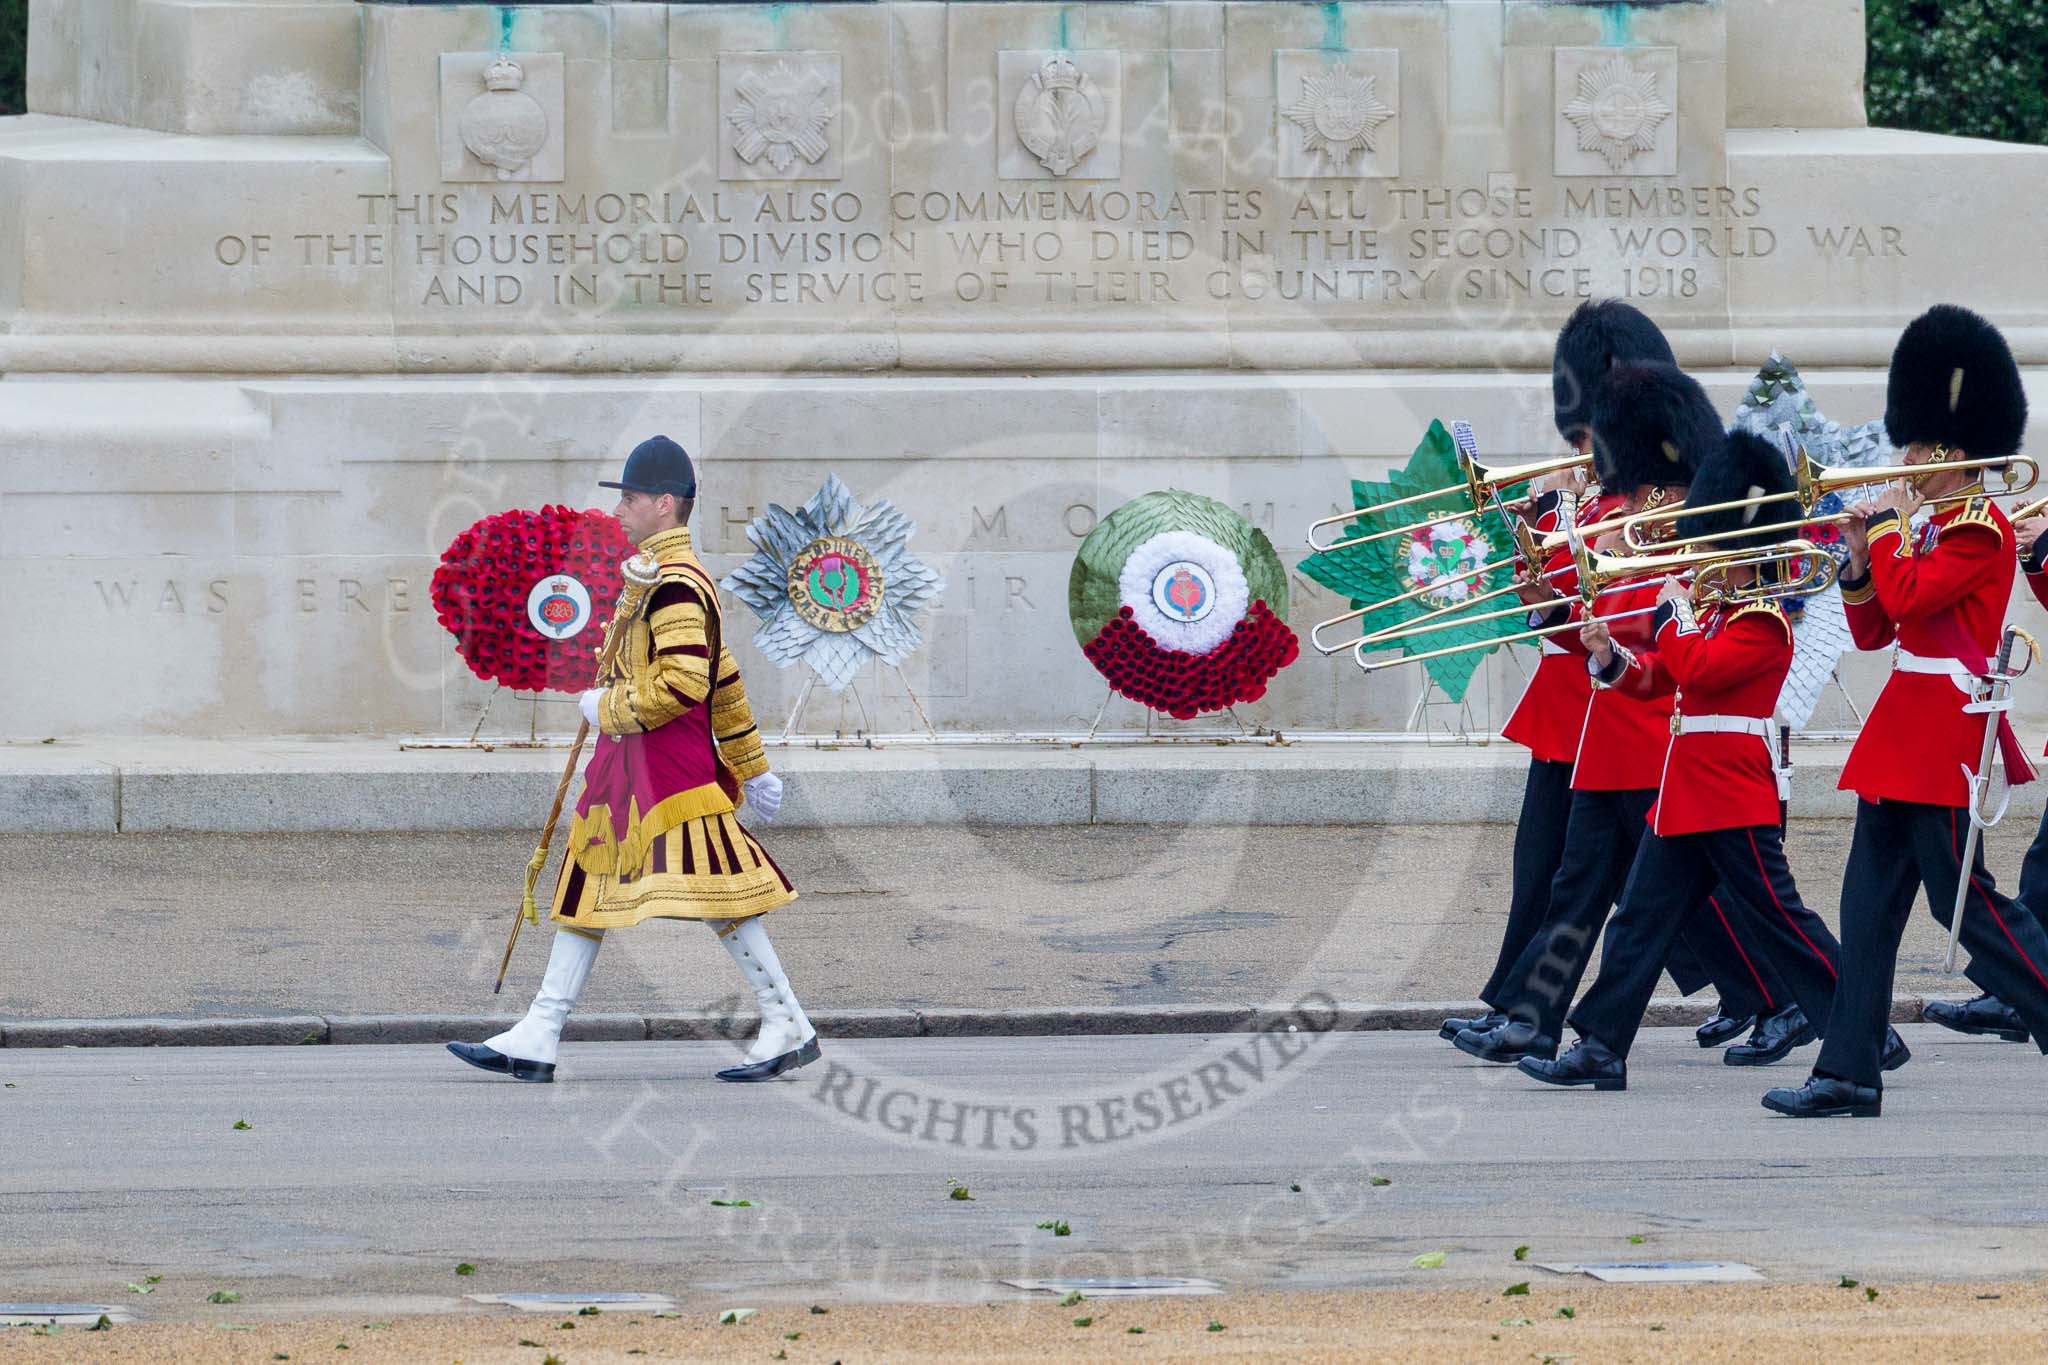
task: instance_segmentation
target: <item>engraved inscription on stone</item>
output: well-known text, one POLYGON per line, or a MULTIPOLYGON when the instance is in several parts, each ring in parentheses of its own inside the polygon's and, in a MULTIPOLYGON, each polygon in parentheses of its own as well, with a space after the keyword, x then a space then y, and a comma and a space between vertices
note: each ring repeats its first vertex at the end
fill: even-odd
POLYGON ((1554 172, 1559 176, 1672 175, 1678 173, 1677 49, 1560 48, 1555 50, 1556 143, 1554 172))
POLYGON ((449 182, 555 182, 564 178, 564 61, 561 53, 500 52, 496 53, 442 53, 440 60, 440 143, 442 180, 449 182))
POLYGON ((998 121, 1008 126, 998 132, 998 174, 1005 179, 1117 179, 1121 172, 1121 53, 1116 51, 999 52, 998 121))
POLYGON ((1278 172, 1283 178, 1387 178, 1399 175, 1399 52, 1395 50, 1352 51, 1284 50, 1275 53, 1281 119, 1278 172))
POLYGON ((719 58, 720 107, 722 122, 719 175, 726 180, 838 180, 843 176, 839 152, 832 139, 832 128, 841 108, 840 56, 834 52, 726 53, 719 58))

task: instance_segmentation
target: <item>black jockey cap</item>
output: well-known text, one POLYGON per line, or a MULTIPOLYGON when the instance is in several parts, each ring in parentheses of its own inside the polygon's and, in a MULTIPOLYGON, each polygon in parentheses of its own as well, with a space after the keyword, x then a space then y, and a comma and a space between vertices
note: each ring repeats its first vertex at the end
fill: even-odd
POLYGON ((2018 453, 2026 428, 2027 404, 2018 367, 2002 333, 1986 319, 1963 307, 1937 304, 1906 327, 1895 349, 1889 371, 1885 427, 1892 444, 1900 449, 1921 442, 1946 446, 1972 458, 1995 458, 2018 453))
MULTIPOLYGON (((1727 435, 1720 449, 1702 462, 1690 485, 1686 506, 1705 509, 1717 504, 1793 492, 1797 485, 1789 463, 1781 449, 1768 439, 1740 429, 1727 435)), ((1797 498, 1781 497, 1774 501, 1708 511, 1686 511, 1677 519, 1676 534, 1680 539, 1703 536, 1717 537, 1699 548, 1734 552, 1786 541, 1804 516, 1797 498)))
POLYGON ((1618 364, 1640 362, 1675 364, 1675 356, 1660 329, 1643 312, 1624 302, 1614 299, 1581 303, 1558 335, 1553 358, 1553 391, 1554 419, 1559 434, 1573 445, 1592 423, 1593 394, 1608 371, 1618 364))
POLYGON ((620 479, 616 481, 600 481, 599 486, 655 496, 666 494, 685 500, 694 500, 697 492, 697 483, 692 462, 683 448, 665 435, 656 435, 640 443, 629 455, 620 479))
POLYGON ((1643 485, 1690 485, 1701 464, 1722 447, 1726 431, 1700 384, 1670 364, 1621 364, 1607 372, 1595 392, 1591 406, 1594 464, 1603 489, 1624 495, 1643 485))

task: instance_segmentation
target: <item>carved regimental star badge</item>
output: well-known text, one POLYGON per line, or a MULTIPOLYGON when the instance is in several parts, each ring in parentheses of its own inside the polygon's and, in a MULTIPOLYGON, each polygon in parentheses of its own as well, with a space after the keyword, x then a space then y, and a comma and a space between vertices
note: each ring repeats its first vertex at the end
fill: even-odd
POLYGON ((1285 116, 1301 128, 1306 152, 1324 156, 1340 171, 1356 156, 1374 151, 1376 133, 1381 125, 1395 116, 1396 111, 1376 98, 1374 77, 1353 72, 1348 65, 1336 65, 1320 76, 1304 75, 1300 99, 1285 111, 1285 116))
POLYGON ((811 500, 794 513, 774 504, 746 530, 757 552, 722 581, 722 586, 745 602, 762 621, 753 642, 779 668, 805 661, 833 693, 844 690, 870 659, 898 666, 923 643, 916 616, 944 587, 941 577, 908 548, 916 526, 886 500, 863 508, 837 476, 830 476, 811 500))
POLYGON ((831 84, 825 75, 815 69, 795 70, 783 61, 767 72, 748 71, 735 86, 738 103, 726 116, 735 130, 732 150, 748 165, 757 164, 764 156, 776 172, 787 172, 800 156, 807 164, 816 165, 828 151, 827 127, 835 114, 826 96, 831 84))
POLYGON ((1013 111, 1014 128, 1023 144, 1055 177, 1067 176, 1098 144, 1106 121, 1105 104, 1092 79, 1067 55, 1059 52, 1047 60, 1023 86, 1013 111))
POLYGON ((1579 150, 1601 154, 1613 172, 1619 175, 1634 157, 1655 149, 1657 130, 1674 112, 1658 92, 1658 73, 1636 69, 1624 57, 1617 56, 1600 65, 1579 72, 1576 97, 1561 111, 1577 130, 1579 150))

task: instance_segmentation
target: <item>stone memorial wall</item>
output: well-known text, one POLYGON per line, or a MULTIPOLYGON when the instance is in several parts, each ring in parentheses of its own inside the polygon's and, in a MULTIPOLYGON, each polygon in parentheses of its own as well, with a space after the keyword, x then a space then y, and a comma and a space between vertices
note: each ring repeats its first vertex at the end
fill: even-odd
MULTIPOLYGON (((1860 422, 1881 410, 1882 367, 1903 321, 1945 298, 1990 312, 2031 368, 2048 361, 2048 258, 2022 227, 2048 187, 2048 151, 1862 128, 1860 3, 1748 0, 1590 5, 1511 0, 1342 3, 376 5, 329 0, 34 0, 28 117, 0 121, 0 600, 12 733, 467 733, 487 692, 458 666, 426 595, 440 548, 483 513, 547 501, 602 504, 594 479, 655 430, 680 439, 701 462, 700 543, 719 572, 745 555, 744 524, 769 503, 800 504, 830 471, 919 522, 918 550, 949 582, 906 677, 941 730, 995 732, 1085 729, 1104 693, 1066 627, 1066 573, 1079 538, 1128 497, 1177 485, 1237 506, 1296 561, 1307 525, 1409 453, 1433 417, 1470 419, 1490 457, 1550 454, 1547 358, 1558 323, 1583 298, 1625 296, 1654 315, 1726 410, 1773 347, 1797 361, 1832 417, 1860 422)), ((1299 662, 1246 717, 1293 730, 1402 727, 1420 678, 1360 674, 1347 658, 1299 662)), ((913 729, 901 680, 884 673, 810 720, 913 729)), ((1503 720, 1529 659, 1505 654, 1481 675, 1466 722, 1484 730, 1503 720)), ((772 720, 798 684, 745 653, 750 687, 772 720)), ((1339 605, 1296 575, 1291 620, 1301 633, 1339 605)))

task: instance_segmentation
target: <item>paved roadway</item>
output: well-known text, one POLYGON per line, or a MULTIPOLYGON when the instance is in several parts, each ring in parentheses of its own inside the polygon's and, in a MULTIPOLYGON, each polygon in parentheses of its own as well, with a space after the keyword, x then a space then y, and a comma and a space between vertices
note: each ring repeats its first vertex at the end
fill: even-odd
POLYGON ((1511 1258, 1526 1243, 1534 1260, 1740 1258, 1783 1280, 2026 1277, 2048 1272, 2048 1165, 2039 1138, 2048 1115, 2048 1064, 2030 1049, 1908 1027, 1916 1058, 1896 1079, 1884 1120, 1802 1124, 1769 1116, 1755 1102, 1763 1085, 1804 1068, 1736 1073, 1674 1029, 1646 1033, 1628 1094, 1561 1092, 1468 1061, 1426 1034, 930 1040, 832 1044, 824 1063, 775 1086, 727 1087, 706 1078, 731 1053, 717 1044, 575 1044, 554 1087, 520 1086, 466 1069, 432 1047, 0 1051, 0 1299, 101 1299, 159 1318, 207 1318, 212 1289, 240 1291, 239 1319, 326 1310, 383 1314, 457 1306, 461 1292, 618 1289, 745 1294, 749 1299, 976 1298, 1015 1273, 1208 1275, 1236 1288, 1450 1283, 1495 1286, 1544 1274, 1511 1258), (165 1277, 147 1299, 122 1288, 150 1273, 165 1277), (1450 1253, 1440 1271, 1410 1267, 1430 1251, 1450 1253), (1058 1218, 1072 1227, 1065 1239, 1035 1226, 1058 1218))
MULTIPOLYGON (((1110 827, 1032 829, 786 830, 767 836, 804 895, 770 920, 780 954, 802 999, 815 1008, 1265 1004, 1319 990, 1358 1004, 1469 998, 1489 972, 1506 907, 1512 829, 1503 826, 1350 828, 1110 827)), ((14 837, 0 840, 0 922, 8 926, 7 954, 0 956, 0 1020, 149 1016, 476 1014, 522 1008, 547 956, 546 933, 526 935, 504 996, 489 995, 532 836, 519 835, 14 837)), ((713 1008, 732 998, 740 979, 710 934, 691 926, 651 925, 608 942, 582 1007, 590 1011, 666 1012, 713 1008)), ((1832 921, 1849 828, 1840 822, 1800 821, 1788 846, 1809 903, 1832 921)), ((1920 995, 1970 994, 1963 980, 1939 975, 1941 932, 1929 915, 1916 914, 1902 953, 1897 989, 1920 995)), ((1992 831, 1991 866, 2013 873, 2034 830, 2017 819, 1992 831)))

